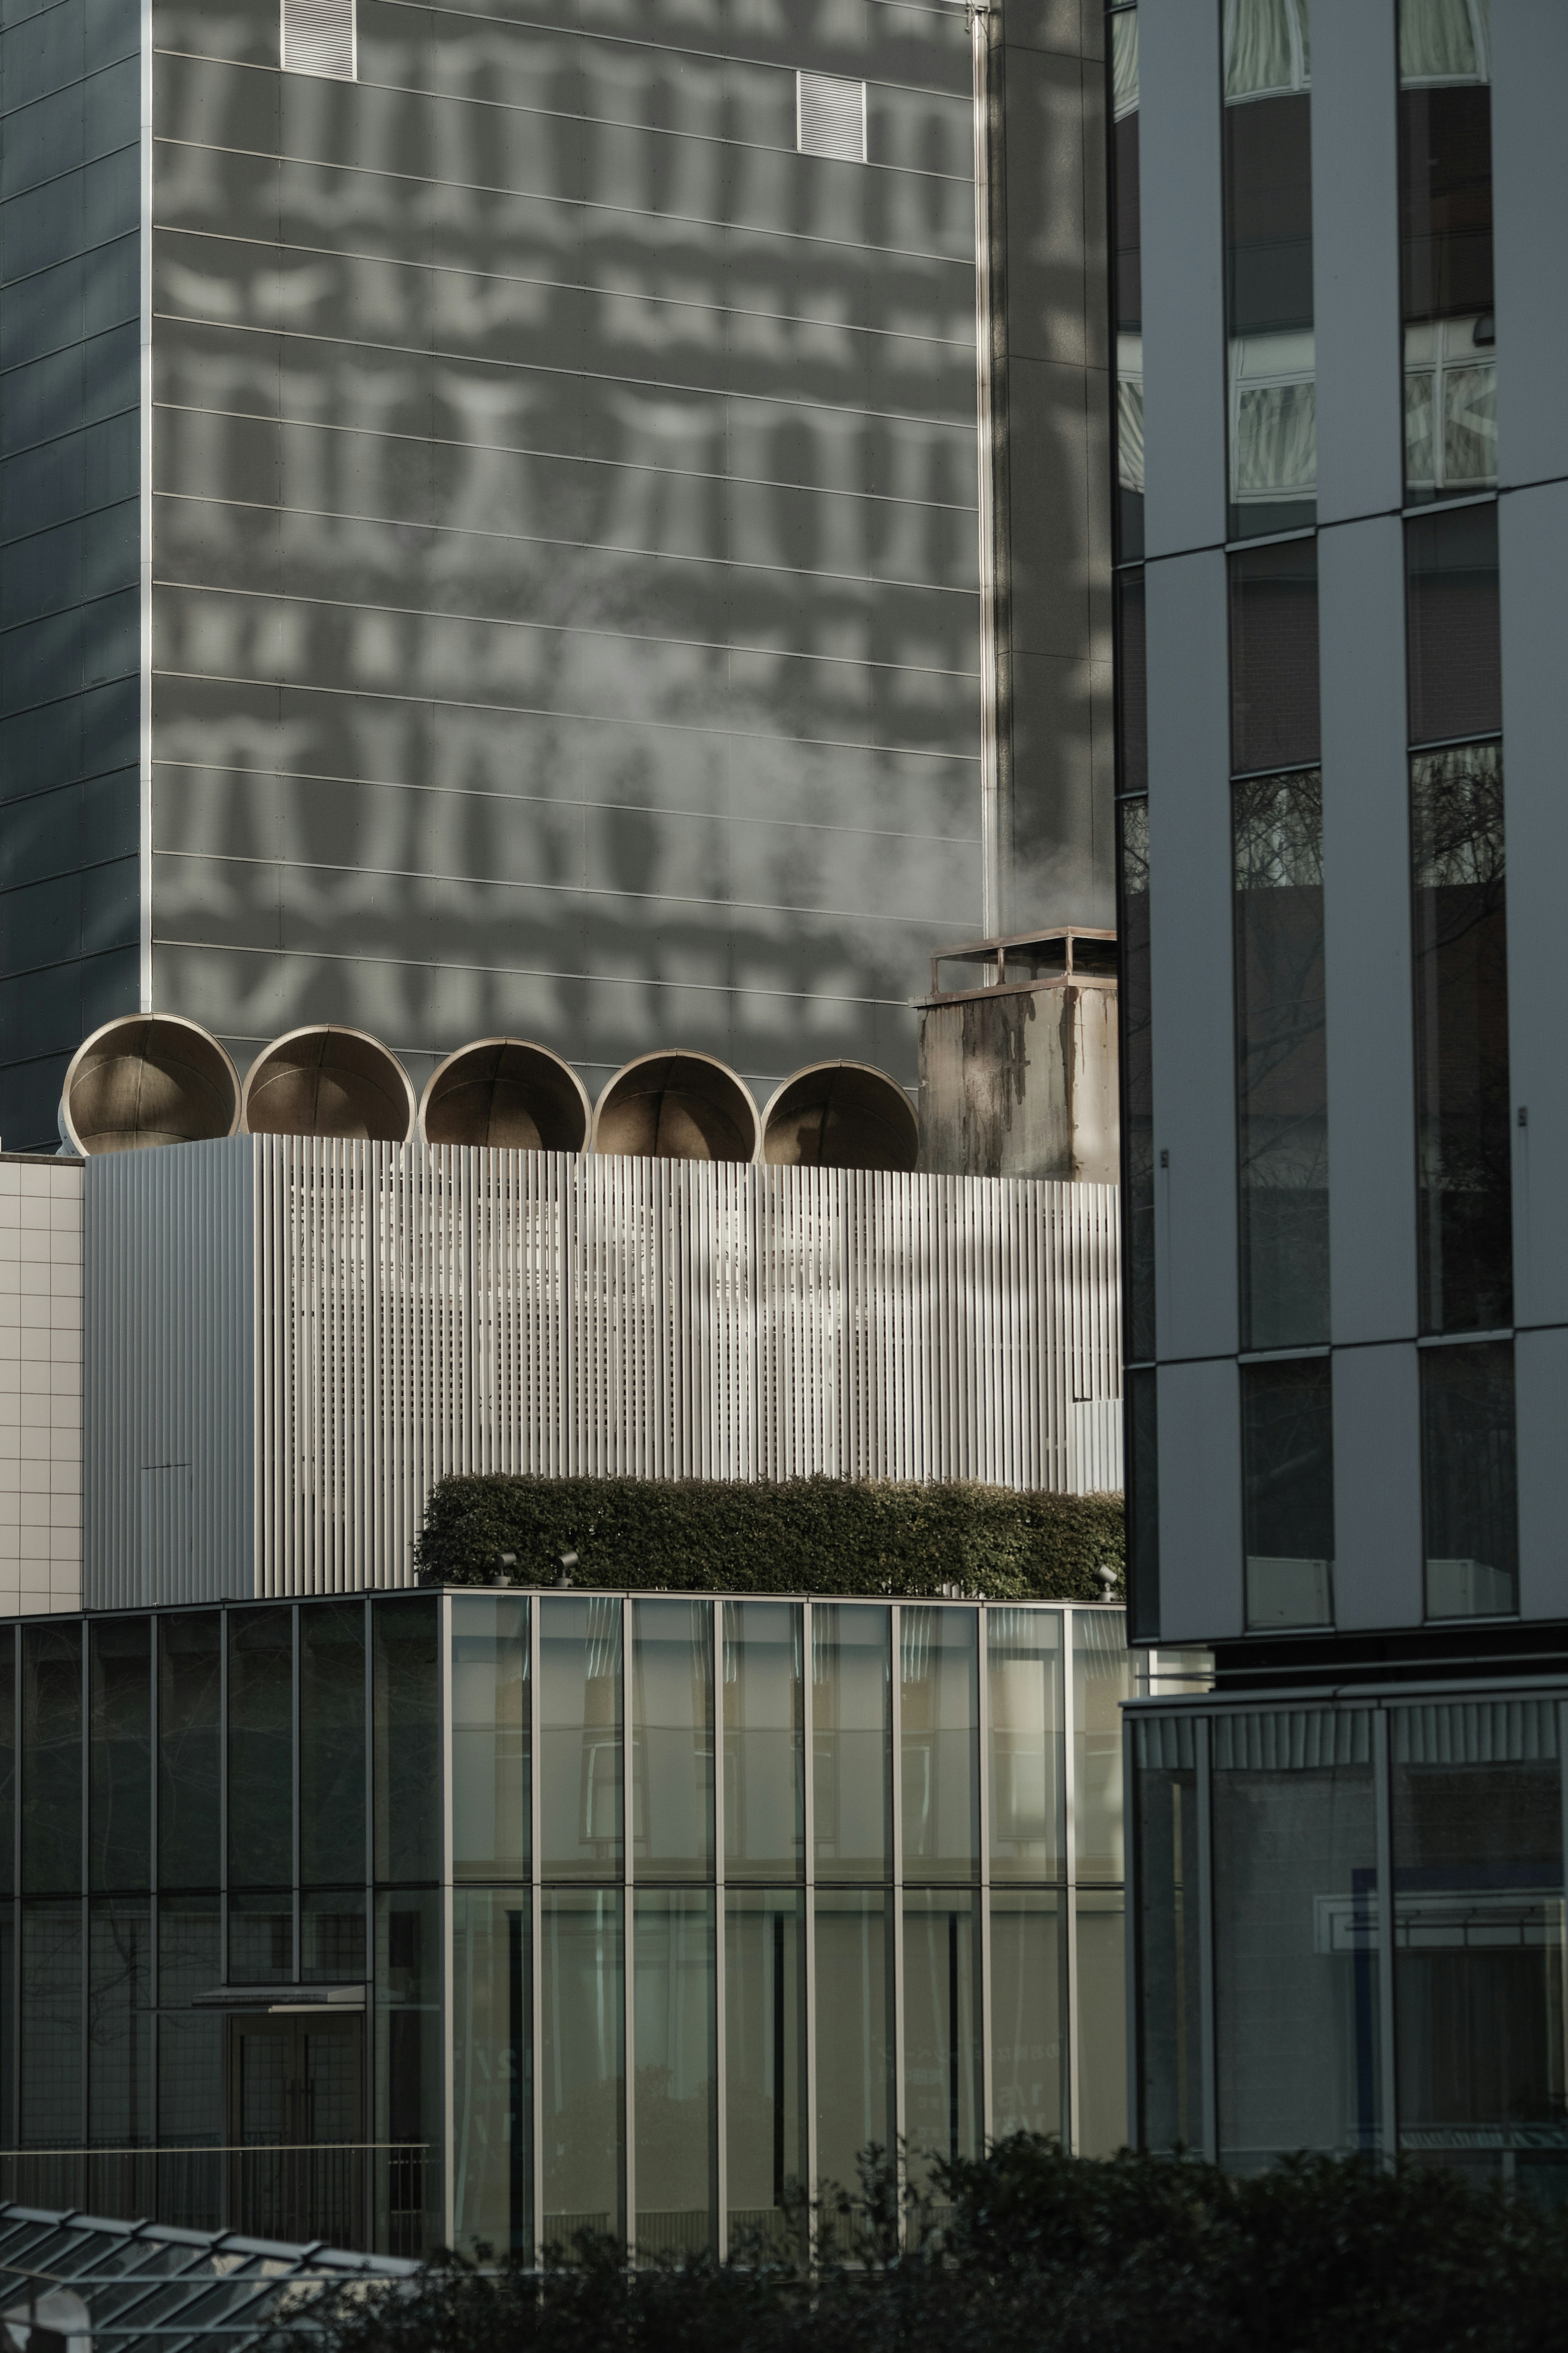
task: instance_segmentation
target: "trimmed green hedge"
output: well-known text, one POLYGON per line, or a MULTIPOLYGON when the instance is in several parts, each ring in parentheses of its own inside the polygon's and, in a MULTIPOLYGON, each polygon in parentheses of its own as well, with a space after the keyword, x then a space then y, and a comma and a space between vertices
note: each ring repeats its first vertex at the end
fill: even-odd
POLYGON ((964 1594, 1004 1599, 1102 1599, 1100 1567, 1114 1570, 1121 1599, 1124 1567, 1123 1512, 1120 1494, 1073 1496, 970 1483, 861 1482, 822 1476, 783 1482, 458 1476, 438 1482, 429 1497, 416 1561, 424 1582, 490 1585, 500 1553, 513 1553, 521 1584, 550 1584, 562 1551, 579 1553, 578 1585, 743 1593, 931 1594, 951 1585, 964 1594))

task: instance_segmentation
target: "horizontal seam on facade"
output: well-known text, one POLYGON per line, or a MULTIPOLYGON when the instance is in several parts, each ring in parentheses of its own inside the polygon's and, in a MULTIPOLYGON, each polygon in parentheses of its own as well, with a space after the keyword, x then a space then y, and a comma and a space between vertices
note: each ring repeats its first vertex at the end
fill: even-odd
MULTIPOLYGON (((0 559, 14 550, 26 550, 36 546, 37 542, 56 533, 126 507, 140 508, 141 497, 139 488, 130 493, 62 516, 52 522, 10 538, 0 533, 0 559)), ((20 625, 10 623, 4 625, 8 628, 20 625)))
MULTIPOLYGON (((66 695, 51 694, 35 703, 19 705, 0 713, 0 726, 40 710, 58 708, 63 703, 74 702, 84 694, 94 692, 104 687, 121 685, 139 677, 139 662, 132 668, 87 681, 66 695)), ((113 601, 113 597, 91 600, 95 603, 113 601)), ((90 607, 79 607, 67 610, 84 611, 90 607)), ((116 591, 114 596, 123 596, 126 592, 116 591)), ((30 623, 18 626, 26 628, 38 625, 30 623)), ((131 764, 119 762, 116 767, 131 764)), ((114 771, 93 772, 107 774, 114 771)))
MULTIPOLYGON (((19 443, 0 452, 0 480, 4 478, 5 470, 17 459, 43 449, 58 447, 75 436, 93 431, 100 426, 116 421, 121 417, 140 416, 140 406, 139 403, 104 412, 81 423, 32 442, 19 443)), ((0 385, 5 378, 0 375, 0 385)))
MULTIPOLYGON (((92 331, 89 334, 74 338, 56 348, 55 353, 42 353, 30 359, 6 362, 0 369, 0 385, 8 377, 17 375, 27 368, 38 365, 45 359, 62 352, 84 349, 88 344, 102 341, 106 336, 124 332, 125 328, 136 326, 136 317, 132 314, 126 319, 92 331)), ((112 244, 123 241, 117 238, 108 241, 112 244)))
MULTIPOLYGON (((428 13, 462 17, 473 22, 508 26, 522 24, 531 29, 592 40, 605 45, 658 54, 664 53, 721 64, 753 65, 762 69, 794 73, 797 69, 765 58, 754 58, 739 52, 693 47, 688 45, 637 39, 623 34, 612 34, 554 20, 490 16, 483 12, 444 5, 437 1, 428 13)), ((952 98, 955 103, 968 103, 969 92, 950 92, 922 84, 882 83, 881 87, 907 90, 914 93, 952 98)), ((944 9, 927 6, 919 11, 939 20, 952 21, 944 9)))
POLYGON ((197 237, 275 253, 481 280, 486 284, 581 294, 609 301, 629 301, 644 307, 692 311, 718 320, 750 320, 768 324, 900 341, 973 361, 975 343, 908 330, 859 325, 798 313, 779 313, 626 287, 607 287, 579 280, 563 280, 491 269, 478 269, 459 262, 428 259, 417 255, 378 253, 348 247, 307 245, 281 237, 272 239, 220 229, 192 227, 154 219, 152 225, 155 234, 197 237))
POLYGON ((159 500, 245 512, 367 524, 388 530, 415 530, 448 538, 465 538, 494 542, 500 546, 536 547, 631 558, 646 562, 711 565, 732 571, 887 591, 895 590, 978 599, 979 588, 867 575, 820 571, 810 567, 759 563, 738 557, 638 547, 617 543, 568 539, 534 533, 489 530, 470 524, 423 522, 412 517, 381 516, 355 512, 232 499, 210 493, 154 489, 154 504, 159 500))
MULTIPOLYGON (((367 341, 357 335, 331 335, 314 331, 166 311, 154 311, 153 322, 191 325, 226 334, 251 333, 300 343, 343 344, 354 350, 499 370, 648 392, 658 396, 753 403, 805 414, 912 425, 973 441, 974 423, 903 409, 879 409, 771 391, 762 392, 669 379, 613 375, 607 371, 552 365, 542 362, 490 358, 442 346, 367 341)), ((195 237, 217 233, 163 230, 159 234, 195 237)))
MULTIPOLYGON (((26 965, 6 965, 0 969, 0 980, 16 980, 67 969, 72 965, 94 961, 104 955, 121 955, 136 949, 137 942, 133 932, 126 940, 98 949, 75 951, 66 955, 26 965)), ((55 1050, 68 1055, 75 1050, 67 1046, 55 1050)), ((49 1059, 48 1054, 42 1054, 33 1059, 49 1059)))
MULTIPOLYGON (((775 228, 698 215, 604 202, 589 196, 453 179, 442 174, 421 174, 279 149, 237 148, 211 140, 184 139, 162 131, 154 134, 154 145, 243 157, 400 182, 414 187, 447 187, 466 192, 492 194, 574 210, 642 220, 654 219, 851 254, 900 258, 971 272, 975 269, 973 257, 826 237, 783 226, 775 228)), ((496 111, 581 128, 597 123, 601 119, 563 114, 551 110, 518 108, 502 101, 441 92, 416 92, 380 83, 364 86, 456 105, 485 105, 496 111)), ((942 187, 970 187, 970 180, 951 175, 912 173, 903 166, 869 166, 874 169, 895 170, 942 187)), ((795 153, 801 151, 721 142, 744 153, 795 153)), ((189 54, 159 49, 155 55, 185 57, 189 54)))
MULTIPOLYGON (((780 61, 746 56, 742 53, 694 47, 683 43, 647 40, 574 24, 521 16, 499 16, 475 10, 440 5, 418 8, 418 13, 459 17, 473 23, 514 31, 520 27, 619 48, 780 72, 793 76, 798 69, 780 61)), ((933 85, 879 81, 877 87, 904 90, 911 94, 950 100, 956 105, 968 105, 970 93, 942 90, 933 85)), ((576 121, 606 121, 614 127, 643 127, 622 125, 617 118, 570 116, 562 119, 576 121)), ((251 65, 250 61, 207 58, 206 53, 172 52, 201 58, 205 61, 251 65)), ((927 7, 920 11, 940 20, 945 18, 945 10, 927 7)), ((868 77, 839 76, 836 79, 864 79, 868 77)), ((379 88, 396 88, 401 86, 372 84, 379 88)), ((769 152, 794 153, 797 150, 784 149, 769 152)))
MULTIPOLYGON (((65 607, 56 613, 35 617, 30 619, 8 625, 0 631, 0 648, 4 647, 5 640, 25 629, 37 628, 45 622, 60 619, 70 613, 86 613, 123 597, 134 590, 135 583, 132 582, 111 589, 100 591, 65 607)), ((71 691, 73 695, 86 691, 87 687, 109 682, 108 679, 87 681, 71 691)), ((72 698, 52 696, 47 699, 51 702, 72 698)), ((4 715, 7 718, 18 714, 8 711, 4 715)))
POLYGON ((113 776, 135 776, 137 763, 132 759, 117 762, 113 766, 91 770, 79 776, 67 777, 0 797, 0 823, 4 823, 4 812, 9 808, 26 806, 56 793, 73 790, 83 785, 113 776))
MULTIPOLYGON (((70 74, 66 79, 0 111, 0 122, 5 121, 33 107, 40 105, 71 89, 80 88, 118 68, 135 61, 141 53, 137 47, 108 58, 87 72, 70 74)), ((20 31, 20 25, 34 19, 25 18, 5 29, 20 31)))
MULTIPOLYGON (((40 180, 30 182, 16 189, 0 192, 0 206, 16 203, 47 188, 57 187, 66 181, 117 156, 140 152, 140 140, 133 137, 92 155, 85 156, 40 180)), ((0 115, 0 127, 12 119, 9 115, 0 115)), ((117 61, 128 64, 130 58, 117 61)))
MULTIPOLYGON (((107 336, 124 333, 127 329, 136 327, 137 320, 133 313, 127 318, 68 341, 65 343, 25 360, 6 362, 0 369, 0 387, 6 380, 64 353, 86 349, 89 344, 100 342, 107 336)), ((115 238, 111 243, 122 241, 115 238)))
MULTIPOLYGON (((0 282, 6 292, 41 279, 93 253, 108 251, 116 247, 130 244, 141 245, 141 225, 137 223, 75 253, 0 282)), ((81 343, 96 340, 97 333, 108 331, 100 328, 93 335, 70 339, 64 344, 51 348, 58 350, 73 348, 81 343)), ((125 324, 127 321, 110 321, 109 326, 125 324)), ((135 318, 133 312, 127 317, 135 318)), ((12 363, 13 366, 24 363, 12 363)))
POLYGON ((161 849, 154 840, 153 857, 206 865, 239 865, 265 871, 405 880, 468 890, 537 891, 563 896, 764 913, 788 913, 792 916, 859 924, 928 925, 959 920, 942 917, 879 913, 854 908, 818 907, 732 897, 710 898, 673 891, 637 891, 606 884, 463 874, 424 869, 401 869, 285 857, 269 858, 217 851, 161 849))
MULTIPOLYGON (((479 975, 542 978, 574 983, 602 982, 624 987, 629 976, 615 972, 574 972, 547 967, 491 965, 400 955, 392 950, 377 955, 356 954, 344 949, 258 947, 223 940, 190 940, 162 935, 153 930, 153 947, 271 958, 289 957, 330 964, 391 965, 416 970, 470 972, 479 975)), ((717 983, 687 979, 670 980, 647 974, 635 976, 637 987, 685 991, 725 997, 741 994, 788 1002, 809 1001, 870 1006, 900 1012, 908 1011, 908 999, 863 997, 847 992, 815 992, 806 987, 787 991, 751 982, 731 981, 717 983)), ((410 1049, 410 1052, 429 1053, 433 1048, 410 1049)))
MULTIPOLYGON (((126 579, 110 587, 94 591, 90 596, 72 597, 60 605, 24 616, 0 625, 0 642, 21 630, 51 621, 60 620, 69 614, 100 603, 105 603, 136 586, 136 575, 132 572, 126 579)), ((13 550, 31 546, 37 539, 51 536, 49 532, 35 534, 32 539, 0 544, 0 565, 13 550)), ((139 501, 132 500, 118 503, 135 507, 139 501)), ((113 512, 110 510, 100 510, 94 512, 113 512)))
MULTIPOLYGON (((339 784, 363 790, 391 790, 496 802, 501 806, 539 807, 567 810, 648 815, 647 804, 625 804, 596 799, 554 800, 531 793, 507 794, 478 786, 425 784, 390 778, 349 776, 333 773, 228 768, 210 761, 154 759, 154 768, 245 778, 251 786, 268 778, 278 783, 339 784)), ((979 836, 919 833, 893 827, 851 826, 775 817, 745 818, 735 814, 660 803, 658 815, 725 824, 765 824, 812 834, 829 833, 875 839, 889 839, 936 842, 957 848, 979 847, 979 836)))
POLYGON ((406 607, 276 590, 227 587, 154 575, 153 587, 186 594, 235 597, 328 612, 342 612, 425 622, 455 622, 465 627, 536 630, 556 637, 625 644, 684 647, 688 649, 718 654, 817 663, 842 670, 872 670, 892 678, 909 675, 979 682, 979 671, 942 670, 928 663, 907 663, 842 655, 817 654, 780 648, 651 635, 629 629, 589 628, 558 622, 507 619, 501 617, 406 607))
POLYGON ((113 866, 137 862, 138 851, 134 847, 113 856, 78 860, 69 866, 37 875, 26 881, 0 884, 0 901, 26 891, 39 888, 58 880, 68 880, 82 874, 105 871, 113 866))
MULTIPOLYGON (((647 717, 629 719, 623 714, 553 709, 544 705, 494 703, 433 694, 413 694, 388 689, 309 684, 209 670, 187 672, 155 663, 153 677, 206 684, 252 686, 271 692, 316 693, 437 708, 466 713, 488 713, 510 720, 521 715, 611 726, 640 727, 750 744, 867 752, 881 756, 923 758, 978 765, 979 753, 898 744, 852 738, 803 736, 647 717)), ((47 702, 26 709, 49 708, 61 699, 50 696, 47 702)))
POLYGON ((554 463, 590 466, 617 474, 644 471, 661 479, 783 490, 811 497, 825 497, 908 509, 916 513, 949 514, 973 519, 978 511, 973 503, 913 499, 897 493, 833 488, 791 482, 783 479, 663 465, 642 458, 631 460, 566 453, 527 445, 461 440, 442 435, 420 435, 316 418, 231 408, 216 409, 193 402, 154 401, 154 413, 258 421, 281 429, 300 428, 337 434, 361 434, 369 438, 473 453, 540 458, 554 463))

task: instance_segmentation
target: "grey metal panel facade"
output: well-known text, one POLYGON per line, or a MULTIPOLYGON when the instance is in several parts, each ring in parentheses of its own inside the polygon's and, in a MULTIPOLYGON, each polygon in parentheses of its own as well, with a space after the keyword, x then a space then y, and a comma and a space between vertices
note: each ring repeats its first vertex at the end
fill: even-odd
POLYGON ((1318 520, 1321 525, 1400 507, 1403 499, 1404 431, 1401 378, 1397 153, 1389 131, 1397 107, 1394 0, 1316 0, 1311 17, 1311 119, 1318 520))
POLYGON ((1150 964, 1152 984, 1159 1351, 1163 1359, 1219 1355, 1237 1347, 1237 1266, 1232 934, 1233 857, 1230 806, 1226 560, 1217 549, 1148 565, 1146 572, 1149 723, 1150 964))
POLYGON ((1568 744, 1568 668, 1563 659, 1563 549, 1568 541, 1568 485, 1561 482, 1502 497, 1498 503, 1503 669, 1503 744, 1508 861, 1509 1053, 1513 1103, 1527 1113, 1527 1125, 1512 1128, 1515 1314, 1519 1325, 1568 1323, 1568 1236, 1563 1213, 1563 1171, 1568 1164, 1568 1092, 1563 1087, 1562 877, 1568 869, 1568 807, 1563 787, 1564 745, 1568 744))
POLYGON ((1568 237, 1568 156, 1562 132, 1562 93, 1568 81, 1568 14, 1556 0, 1508 0, 1493 12, 1491 100, 1495 283, 1499 343, 1499 470, 1502 488, 1568 477, 1568 430, 1564 422, 1563 386, 1568 379, 1568 318, 1560 296, 1564 240, 1568 237))
POLYGON ((1518 1333, 1514 1348, 1520 1567, 1519 1606, 1522 1619, 1563 1618, 1568 1590, 1568 1559, 1565 1556, 1563 1497, 1563 1440, 1568 1422, 1568 1329, 1558 1327, 1518 1333))
POLYGON ((255 1588, 255 1370, 253 1147, 248 1138, 89 1159, 83 1188, 83 1606, 89 1609, 244 1597, 255 1588))
POLYGON ((89 1029, 137 1003, 139 556, 138 334, 140 11, 134 0, 22 0, 0 27, 0 1135, 19 1148, 53 1145, 59 1082, 69 1053, 89 1029))
POLYGON ((1159 1483, 1162 1612, 1161 1639, 1169 1641, 1228 1640, 1242 1634, 1244 1620, 1239 1388, 1237 1366, 1231 1357, 1160 1366, 1158 1373, 1159 1483))
POLYGON ((344 1018, 384 1036, 420 1080, 439 1054, 478 1034, 523 1030, 569 1054, 593 1090, 631 1053, 678 1041, 721 1053, 762 1088, 808 1058, 853 1055, 914 1079, 913 997, 933 947, 978 925, 980 889, 973 145, 969 45, 961 10, 855 1, 834 16, 705 32, 673 8, 570 9, 552 26, 482 13, 439 19, 360 0, 357 86, 278 73, 276 7, 226 1, 158 9, 155 105, 154 997, 223 1034, 242 1064, 276 1031, 309 1018, 344 1018), (795 68, 869 79, 866 166, 795 153, 795 68))
POLYGON ((1398 519, 1375 517, 1321 533, 1318 541, 1323 796, 1323 871, 1330 1168, 1331 1331, 1336 1344, 1414 1337, 1416 1325, 1415 1159, 1405 657, 1403 542, 1398 519))
POLYGON ((1143 0, 1139 11, 1141 55, 1140 159, 1146 489, 1145 550, 1150 558, 1224 542, 1226 523, 1226 327, 1224 308, 1219 12, 1210 0, 1143 0))
POLYGON ((1334 1609, 1338 1630, 1421 1624, 1424 1614, 1424 1557, 1422 1531, 1418 1353, 1413 1343, 1336 1350, 1333 1358, 1333 1460, 1335 1529, 1334 1609))

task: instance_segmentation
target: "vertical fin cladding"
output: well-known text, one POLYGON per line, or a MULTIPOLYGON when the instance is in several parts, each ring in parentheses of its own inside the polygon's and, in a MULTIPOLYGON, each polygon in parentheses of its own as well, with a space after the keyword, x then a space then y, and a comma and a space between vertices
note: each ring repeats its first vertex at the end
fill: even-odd
POLYGON ((1056 1491, 1110 1482, 1120 1377, 1115 1188, 805 1166, 757 1166, 276 1137, 252 1145, 268 1172, 257 1458, 270 1467, 262 1576, 278 1594, 408 1583, 426 1494, 439 1477, 464 1472, 648 1476, 954 1478, 1056 1491))

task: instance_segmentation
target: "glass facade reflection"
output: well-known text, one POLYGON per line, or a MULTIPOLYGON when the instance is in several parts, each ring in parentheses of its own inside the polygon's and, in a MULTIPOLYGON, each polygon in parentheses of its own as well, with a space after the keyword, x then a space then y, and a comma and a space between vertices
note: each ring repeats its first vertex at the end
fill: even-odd
POLYGON ((1108 1607, 459 1591, 38 1621, 0 1640, 0 1703, 20 1725, 22 1758, 6 1818, 19 1865, 0 1894, 0 1972, 21 2031, 0 2037, 0 2188, 65 2204, 157 2211, 196 2228, 329 2225, 334 2240, 410 2253, 443 2242, 528 2255, 584 2228, 630 2234, 645 2254, 785 2242, 799 2184, 853 2181, 865 2147, 904 2145, 916 2173, 1022 2126, 1102 2152, 1125 2139, 1121 1704, 1132 1689, 1121 1611, 1108 1607))
POLYGON ((1224 10, 1223 72, 1226 301, 1229 362, 1230 534, 1234 538, 1254 537, 1312 524, 1316 512, 1316 403, 1312 260, 1310 13, 1305 0, 1234 0, 1224 10))
POLYGON ((1497 364, 1493 277, 1489 0, 1399 0, 1399 144, 1406 496, 1411 501, 1468 494, 1495 486, 1497 479, 1497 364))
POLYGON ((1558 2207, 1568 2168, 1568 2082, 1564 2075, 1564 1833, 1562 1764, 1568 1688, 1452 1684, 1338 1703, 1134 1707, 1128 1720, 1134 1882, 1139 1891, 1134 2003, 1140 2140, 1152 2149, 1182 2144, 1247 2171, 1295 2149, 1394 2154, 1525 2189, 1558 2207))
POLYGON ((1111 123, 1110 159, 1111 270, 1116 340, 1116 445, 1117 477, 1115 531, 1118 561, 1133 562, 1142 554, 1144 491, 1140 177, 1139 173, 1139 23, 1136 5, 1120 7, 1108 14, 1108 54, 1111 123))

